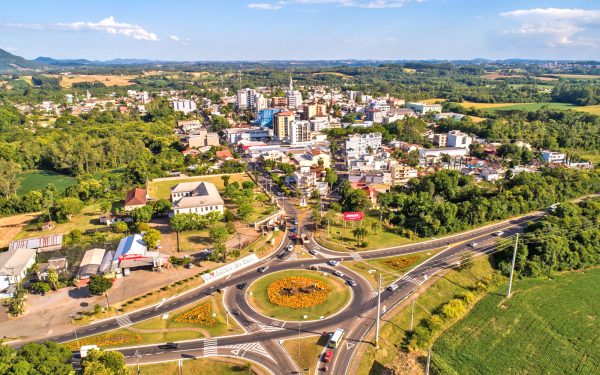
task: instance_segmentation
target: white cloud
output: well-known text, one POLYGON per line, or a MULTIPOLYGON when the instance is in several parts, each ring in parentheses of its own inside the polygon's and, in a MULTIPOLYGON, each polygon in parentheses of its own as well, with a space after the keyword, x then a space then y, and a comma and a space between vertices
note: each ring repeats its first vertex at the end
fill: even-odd
POLYGON ((160 40, 156 34, 148 31, 136 24, 117 22, 112 15, 97 22, 83 22, 83 21, 68 23, 61 23, 50 25, 35 24, 15 23, 6 23, 2 25, 3 27, 37 30, 56 30, 79 31, 94 31, 117 35, 121 35, 132 38, 137 40, 156 41, 160 40))
POLYGON ((522 9, 501 13, 500 15, 507 18, 513 19, 519 23, 518 27, 505 31, 506 34, 510 34, 524 38, 534 38, 544 45, 549 47, 566 46, 594 46, 598 44, 589 35, 585 35, 591 28, 596 30, 600 23, 600 10, 572 9, 550 8, 536 8, 532 9, 522 9))
POLYGON ((248 8, 252 9, 263 10, 277 10, 283 7, 279 4, 263 3, 252 3, 248 5, 248 8))
POLYGON ((185 38, 181 38, 175 35, 172 35, 168 38, 171 40, 176 43, 184 45, 188 45, 188 43, 189 39, 185 38))
POLYGON ((300 5, 313 5, 330 4, 345 7, 351 7, 371 9, 398 8, 402 7, 410 2, 422 2, 426 0, 283 0, 273 3, 253 3, 248 5, 248 7, 253 9, 274 10, 280 9, 284 6, 293 4, 300 5))

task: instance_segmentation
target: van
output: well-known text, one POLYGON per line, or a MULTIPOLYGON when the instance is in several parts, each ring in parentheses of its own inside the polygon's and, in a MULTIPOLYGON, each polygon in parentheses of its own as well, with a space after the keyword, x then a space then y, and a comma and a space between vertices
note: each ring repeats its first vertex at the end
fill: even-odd
POLYGON ((398 285, 396 284, 392 284, 386 288, 388 289, 386 290, 392 291, 392 292, 398 289, 398 285))
POLYGON ((86 358, 88 355, 89 351, 94 350, 99 350, 99 347, 96 345, 85 345, 80 347, 80 357, 82 358, 86 358))

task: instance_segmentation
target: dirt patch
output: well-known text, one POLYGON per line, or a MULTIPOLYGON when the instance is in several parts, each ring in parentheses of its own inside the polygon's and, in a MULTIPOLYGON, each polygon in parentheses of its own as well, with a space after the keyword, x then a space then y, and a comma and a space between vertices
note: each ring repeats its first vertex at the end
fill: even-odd
POLYGON ((20 231, 33 220, 37 218, 39 214, 35 213, 27 213, 29 214, 24 214, 0 218, 0 248, 7 247, 11 241, 13 241, 20 231))
POLYGON ((483 75, 482 78, 492 80, 504 79, 509 78, 520 78, 524 77, 523 75, 513 74, 505 74, 491 73, 489 74, 483 75))
POLYGON ((72 87, 73 83, 92 82, 98 82, 102 83, 106 86, 128 86, 134 83, 130 81, 137 76, 130 75, 126 76, 114 75, 80 75, 76 76, 63 76, 60 82, 61 87, 67 88, 72 87))

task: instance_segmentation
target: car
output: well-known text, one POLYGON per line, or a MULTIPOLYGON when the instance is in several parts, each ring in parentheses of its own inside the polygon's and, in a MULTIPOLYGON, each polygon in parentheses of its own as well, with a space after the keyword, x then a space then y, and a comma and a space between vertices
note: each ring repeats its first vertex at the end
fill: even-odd
POLYGON ((500 230, 496 232, 493 234, 496 236, 502 236, 504 233, 504 231, 500 230))
POLYGON ((247 285, 247 283, 243 282, 244 283, 237 284, 237 288, 241 290, 243 290, 247 285))
POLYGON ((293 223, 291 224, 298 225, 298 219, 296 218, 294 218, 290 221, 293 223))
POLYGON ((282 197, 284 195, 283 192, 277 192, 276 195, 280 197, 282 197))
POLYGON ((340 264, 340 262, 339 261, 331 260, 327 262, 328 264, 332 266, 336 266, 340 264))
POLYGON ((389 291, 393 291, 392 292, 398 289, 398 285, 397 284, 393 284, 387 287, 388 292, 389 291))
POLYGON ((339 277, 343 277, 344 275, 341 271, 337 271, 337 270, 333 272, 333 274, 339 277))
POLYGON ((311 265, 310 268, 310 270, 319 270, 319 266, 317 265, 311 265))
POLYGON ((308 252, 312 255, 317 255, 318 253, 319 252, 315 249, 310 249, 308 252))
POLYGON ((358 284, 353 280, 351 279, 347 281, 347 284, 350 286, 355 286, 358 284))
POLYGON ((330 362, 333 355, 333 351, 329 350, 323 354, 323 362, 327 363, 330 362))
POLYGON ((263 266, 259 268, 258 269, 257 271, 261 273, 263 273, 267 271, 269 267, 270 266, 263 266))
POLYGON ((289 252, 293 250, 293 245, 289 245, 286 250, 289 252))
POLYGON ((477 246, 479 245, 478 242, 472 242, 468 245, 473 248, 479 247, 477 246))
POLYGON ((159 348, 164 349, 171 349, 169 350, 177 349, 179 345, 179 344, 171 342, 164 344, 159 346, 159 348))

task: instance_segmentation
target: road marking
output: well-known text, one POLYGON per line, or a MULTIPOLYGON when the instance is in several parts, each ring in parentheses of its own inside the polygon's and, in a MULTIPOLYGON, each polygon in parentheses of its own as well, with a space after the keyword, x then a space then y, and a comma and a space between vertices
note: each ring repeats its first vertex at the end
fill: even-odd
POLYGON ((133 323, 127 315, 122 315, 124 316, 117 316, 116 319, 117 324, 122 328, 125 327, 132 325, 133 323))
POLYGON ((203 357, 213 356, 218 354, 218 349, 217 338, 212 338, 210 339, 206 339, 204 342, 203 353, 203 357))
POLYGON ((238 356, 240 351, 246 352, 249 351, 259 354, 272 359, 272 358, 268 352, 260 343, 256 342, 251 342, 253 343, 238 344, 225 346, 225 348, 232 348, 236 349, 230 351, 238 356))
POLYGON ((350 254, 353 259, 357 260, 361 260, 364 258, 360 255, 361 254, 357 252, 353 252, 350 254))
POLYGON ((350 344, 347 340, 346 342, 346 347, 348 350, 355 346, 357 344, 351 343, 350 344))

